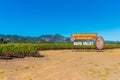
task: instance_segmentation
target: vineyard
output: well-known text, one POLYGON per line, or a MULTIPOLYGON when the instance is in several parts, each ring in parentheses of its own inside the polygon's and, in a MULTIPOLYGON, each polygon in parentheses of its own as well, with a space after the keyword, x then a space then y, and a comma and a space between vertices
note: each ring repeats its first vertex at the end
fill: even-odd
MULTIPOLYGON (((77 46, 73 46, 73 44, 68 43, 70 44, 57 44, 53 43, 55 44, 51 43, 43 43, 41 44, 0 44, 0 56, 5 57, 6 56, 21 57, 30 56, 34 57, 38 57, 41 55, 37 53, 39 52, 37 51, 42 50, 53 50, 68 49, 86 49, 87 47, 88 51, 90 49, 96 49, 96 46, 95 45, 89 46, 81 46, 83 45, 77 46)), ((109 49, 120 48, 120 43, 105 43, 104 49, 109 49)))

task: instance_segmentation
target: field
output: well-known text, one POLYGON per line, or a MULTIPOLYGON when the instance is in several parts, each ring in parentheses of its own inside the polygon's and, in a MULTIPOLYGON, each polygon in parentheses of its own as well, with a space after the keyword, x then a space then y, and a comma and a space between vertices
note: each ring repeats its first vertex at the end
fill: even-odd
POLYGON ((83 50, 82 51, 78 51, 74 50, 75 51, 69 50, 49 50, 39 51, 40 54, 44 56, 45 57, 33 57, 17 58, 10 60, 7 61, 3 59, 0 59, 0 80, 119 80, 120 78, 120 49, 108 49, 101 52, 98 52, 94 50, 92 51, 87 51, 87 52, 83 50))
MULTIPOLYGON (((23 58, 27 56, 35 57, 39 57, 41 55, 37 54, 37 51, 42 50, 57 50, 72 49, 85 49, 92 50, 96 50, 96 46, 95 45, 89 46, 85 46, 81 45, 77 46, 72 46, 74 45, 70 43, 66 44, 62 44, 48 43, 44 44, 46 43, 40 44, 31 44, 33 43, 29 44, 28 43, 24 44, 0 44, 0 59, 5 58, 12 58, 10 57, 14 58, 18 58, 22 57, 20 58, 24 57, 23 58)), ((109 49, 120 48, 120 43, 105 43, 104 50, 107 49, 109 49)))

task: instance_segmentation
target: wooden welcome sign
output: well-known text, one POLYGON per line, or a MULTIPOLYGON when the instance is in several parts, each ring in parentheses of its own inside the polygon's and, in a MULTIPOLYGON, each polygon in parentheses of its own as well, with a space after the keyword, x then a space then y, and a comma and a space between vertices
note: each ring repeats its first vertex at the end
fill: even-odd
POLYGON ((81 34, 78 33, 76 34, 71 34, 71 39, 70 37, 71 43, 72 41, 74 45, 94 45, 93 41, 90 40, 95 40, 95 42, 96 48, 100 50, 104 48, 104 39, 102 37, 98 37, 97 33, 79 33, 81 34), (77 41, 77 42, 74 41, 78 40, 77 41))

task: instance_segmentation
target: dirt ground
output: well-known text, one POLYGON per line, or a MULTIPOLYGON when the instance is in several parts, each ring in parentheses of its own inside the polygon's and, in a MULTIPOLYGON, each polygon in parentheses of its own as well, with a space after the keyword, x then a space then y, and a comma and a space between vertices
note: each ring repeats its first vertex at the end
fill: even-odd
POLYGON ((111 50, 105 50, 104 52, 88 51, 89 52, 81 51, 73 51, 72 53, 72 50, 52 50, 42 51, 39 53, 45 56, 41 58, 28 57, 19 59, 8 60, 6 63, 6 60, 0 60, 0 80, 120 80, 120 49, 115 49, 111 50))

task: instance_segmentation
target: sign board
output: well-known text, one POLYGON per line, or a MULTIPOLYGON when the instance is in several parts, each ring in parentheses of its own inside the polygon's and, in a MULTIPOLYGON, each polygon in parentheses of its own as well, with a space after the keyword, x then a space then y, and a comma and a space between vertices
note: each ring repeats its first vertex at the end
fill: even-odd
POLYGON ((104 48, 104 39, 102 37, 98 37, 96 40, 96 45, 97 49, 98 49, 100 50, 104 48))
POLYGON ((104 39, 102 37, 98 37, 97 33, 82 33, 78 34, 79 33, 75 34, 71 34, 71 38, 70 39, 72 43, 73 41, 73 45, 86 45, 84 46, 90 45, 94 45, 94 42, 96 47, 96 48, 100 50, 104 48, 104 39), (94 41, 91 40, 96 40, 94 41), (96 41, 96 42, 95 43, 95 41, 96 41))
POLYGON ((79 34, 71 34, 71 37, 76 39, 77 40, 92 40, 97 38, 97 33, 83 33, 79 34))

